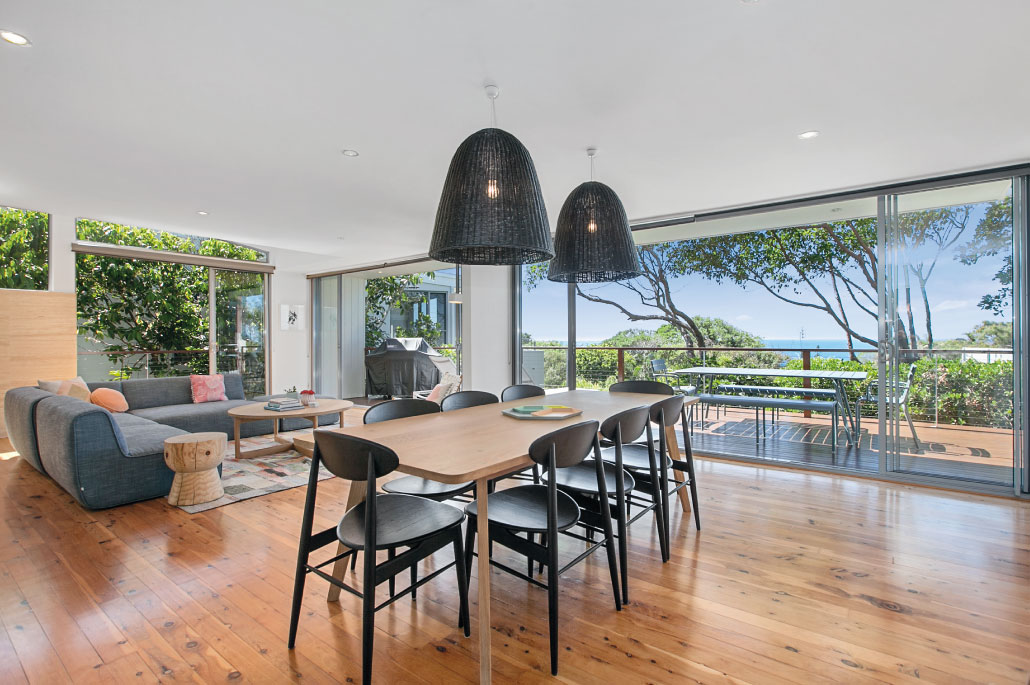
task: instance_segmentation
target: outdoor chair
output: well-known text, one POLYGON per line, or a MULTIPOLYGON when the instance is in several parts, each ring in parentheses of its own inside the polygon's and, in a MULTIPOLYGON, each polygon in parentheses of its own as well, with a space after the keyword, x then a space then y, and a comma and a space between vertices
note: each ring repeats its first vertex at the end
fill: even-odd
POLYGON ((288 641, 288 648, 294 649, 306 575, 312 573, 362 599, 362 683, 372 682, 374 613, 454 566, 459 597, 459 625, 467 638, 470 634, 467 589, 468 580, 461 530, 465 516, 461 509, 427 499, 403 495, 376 493, 376 479, 389 474, 398 467, 399 457, 390 448, 371 441, 335 432, 316 430, 299 544, 288 641), (313 534, 315 504, 319 472, 322 463, 336 477, 366 484, 365 500, 346 512, 337 526, 313 534), (377 606, 375 599, 375 588, 448 545, 453 547, 454 562, 440 567, 403 591, 377 606), (363 554, 363 575, 360 589, 350 586, 320 569, 359 552, 363 554), (309 563, 310 553, 338 541, 349 549, 315 566, 309 563), (376 550, 387 550, 390 558, 377 564, 376 550), (406 547, 398 556, 396 549, 406 547))
MULTIPOLYGON (((887 406, 896 406, 908 423, 916 450, 921 451, 922 447, 917 435, 908 406, 915 373, 915 364, 910 364, 906 380, 897 384, 896 390, 888 385, 885 399, 887 406)), ((861 437, 860 425, 861 419, 861 402, 877 403, 879 398, 878 381, 874 380, 870 383, 867 393, 856 400, 855 405, 855 417, 856 433, 859 440, 861 437)))

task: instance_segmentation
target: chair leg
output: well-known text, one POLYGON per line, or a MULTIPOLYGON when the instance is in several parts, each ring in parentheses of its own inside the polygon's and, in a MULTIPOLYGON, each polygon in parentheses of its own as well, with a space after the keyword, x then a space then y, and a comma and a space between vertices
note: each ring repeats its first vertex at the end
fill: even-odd
MULTIPOLYGON (((617 519, 616 523, 618 530, 618 549, 619 567, 621 578, 621 599, 623 604, 628 604, 628 536, 627 513, 624 498, 619 498, 624 500, 617 503, 617 519)), ((608 502, 600 503, 601 507, 608 506, 608 502)))
POLYGON ((550 651, 551 663, 551 673, 556 676, 558 672, 558 584, 559 580, 558 565, 557 540, 549 540, 548 551, 547 577, 550 651))
POLYGON ((662 512, 662 516, 659 523, 662 527, 664 531, 665 545, 665 553, 663 559, 663 563, 668 562, 671 558, 671 520, 669 494, 669 487, 668 468, 663 463, 660 473, 660 481, 662 512))
MULTIPOLYGON (((655 508, 654 512, 659 540, 660 553, 663 563, 669 560, 669 542, 666 535, 666 529, 664 523, 666 515, 664 510, 662 492, 661 494, 662 481, 657 468, 652 464, 649 471, 650 479, 652 500, 655 508)), ((660 458, 664 460, 664 454, 660 454, 660 458)))
POLYGON ((470 624, 468 598, 468 579, 465 561, 466 557, 462 544, 460 526, 454 530, 452 542, 459 593, 459 628, 463 628, 465 637, 470 637, 470 624))
POLYGON ((302 605, 303 593, 306 577, 306 567, 308 556, 306 546, 306 541, 302 541, 298 556, 294 590, 292 600, 291 616, 288 641, 288 648, 293 649, 295 645, 295 640, 298 627, 300 610, 302 605))
POLYGON ((417 564, 413 564, 410 568, 410 583, 412 587, 411 597, 412 601, 416 601, 416 589, 413 588, 417 582, 418 578, 417 569, 417 564))
POLYGON ((921 449, 919 440, 915 430, 913 422, 909 414, 907 407, 903 405, 902 409, 911 431, 913 440, 917 451, 921 449))
MULTIPOLYGON (((389 591, 389 595, 392 599, 395 595, 395 576, 390 578, 388 582, 389 591)), ((387 550, 388 559, 392 560, 396 556, 396 552, 395 548, 391 548, 387 550)))
MULTIPOLYGON (((533 575, 533 562, 531 558, 527 556, 527 576, 532 577, 533 575)), ((527 538, 530 543, 534 543, 536 537, 534 533, 531 532, 527 533, 527 538)))
POLYGON ((370 685, 372 681, 372 672, 375 602, 375 551, 366 549, 364 553, 364 571, 362 593, 362 669, 363 681, 364 685, 370 685))
POLYGON ((473 563, 473 559, 477 521, 476 517, 468 516, 466 523, 466 527, 464 551, 465 567, 466 583, 470 582, 471 571, 473 563))

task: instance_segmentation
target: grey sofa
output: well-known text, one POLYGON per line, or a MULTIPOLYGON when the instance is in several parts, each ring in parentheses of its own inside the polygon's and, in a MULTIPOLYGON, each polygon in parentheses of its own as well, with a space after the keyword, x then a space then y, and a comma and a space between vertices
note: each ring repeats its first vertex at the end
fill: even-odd
MULTIPOLYGON (((127 413, 112 413, 98 406, 67 396, 58 396, 35 387, 14 388, 6 393, 4 411, 9 437, 15 449, 29 464, 54 480, 87 509, 101 509, 167 495, 174 473, 163 464, 163 442, 167 437, 194 432, 223 432, 233 440, 233 419, 226 413, 231 408, 250 403, 244 396, 242 380, 238 374, 224 374, 227 401, 193 404, 188 377, 161 378, 89 383, 91 391, 103 386, 123 392, 129 406, 127 413)), ((273 433, 273 421, 252 421, 241 425, 241 438, 273 433)), ((311 422, 303 419, 280 419, 280 430, 295 430, 311 427, 311 422)), ((320 426, 335 422, 334 414, 319 418, 320 426)))

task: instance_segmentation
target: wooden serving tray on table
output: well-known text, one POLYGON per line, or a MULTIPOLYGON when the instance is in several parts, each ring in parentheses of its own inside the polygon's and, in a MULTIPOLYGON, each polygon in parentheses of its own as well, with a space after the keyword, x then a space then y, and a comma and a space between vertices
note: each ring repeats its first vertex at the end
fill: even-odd
POLYGON ((522 420, 562 420, 581 415, 583 410, 565 406, 557 405, 527 405, 502 410, 502 414, 509 417, 522 420))

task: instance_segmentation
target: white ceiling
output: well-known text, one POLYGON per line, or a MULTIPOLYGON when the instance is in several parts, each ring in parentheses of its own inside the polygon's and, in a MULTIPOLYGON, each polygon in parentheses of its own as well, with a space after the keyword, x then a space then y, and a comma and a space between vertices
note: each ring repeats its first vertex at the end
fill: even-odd
POLYGON ((592 0, 416 0, 371 2, 238 0, 157 2, 5 0, 0 9, 0 26, 28 35, 34 46, 22 49, 0 42, 0 142, 0 204, 103 219, 332 255, 342 267, 426 252, 449 158, 464 137, 490 123, 483 83, 499 83, 498 124, 523 140, 535 159, 553 227, 563 199, 588 173, 584 147, 599 146, 598 178, 618 190, 632 219, 737 205, 1030 160, 1030 89, 1028 83, 1030 4, 1024 0, 788 0, 602 1, 592 0), (799 131, 821 130, 815 140, 798 141, 799 131), (342 148, 357 149, 361 157, 343 157, 342 148))

